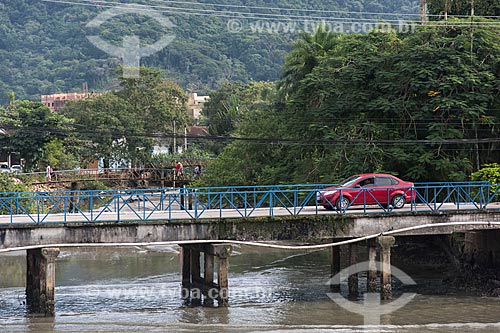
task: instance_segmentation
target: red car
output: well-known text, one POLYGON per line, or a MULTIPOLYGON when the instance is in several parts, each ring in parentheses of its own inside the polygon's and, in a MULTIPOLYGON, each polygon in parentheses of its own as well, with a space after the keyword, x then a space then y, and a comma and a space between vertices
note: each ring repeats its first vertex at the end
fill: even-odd
POLYGON ((394 176, 387 174, 360 174, 349 177, 336 186, 326 188, 320 191, 317 196, 318 204, 326 208, 331 210, 335 208, 340 211, 344 210, 348 207, 354 205, 378 205, 386 208, 390 206, 397 209, 403 208, 405 204, 410 202, 415 196, 414 184, 411 182, 404 181, 394 176))

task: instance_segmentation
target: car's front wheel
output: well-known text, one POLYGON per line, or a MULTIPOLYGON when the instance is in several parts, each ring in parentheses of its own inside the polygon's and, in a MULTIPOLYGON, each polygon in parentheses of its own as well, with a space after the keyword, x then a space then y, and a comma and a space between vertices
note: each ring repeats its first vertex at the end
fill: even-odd
POLYGON ((391 201, 392 206, 396 209, 400 209, 404 207, 405 203, 405 199, 403 195, 399 195, 399 194, 393 197, 391 201))
POLYGON ((337 199, 335 205, 338 211, 343 211, 349 206, 350 202, 349 198, 345 197, 339 198, 337 199))

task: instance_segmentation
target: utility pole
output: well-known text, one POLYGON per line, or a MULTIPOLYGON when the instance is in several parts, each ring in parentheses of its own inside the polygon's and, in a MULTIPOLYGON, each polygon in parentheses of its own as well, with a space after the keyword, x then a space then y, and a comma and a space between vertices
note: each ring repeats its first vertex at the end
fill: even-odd
POLYGON ((187 145, 187 127, 184 127, 184 151, 187 151, 188 146, 187 145))
POLYGON ((421 0, 420 9, 421 19, 421 23, 424 24, 426 22, 427 18, 426 19, 427 13, 426 15, 427 9, 426 11, 427 7, 426 0, 421 0))
POLYGON ((173 121, 173 153, 177 153, 176 138, 176 133, 175 118, 173 121))
POLYGON ((474 44, 474 17, 475 13, 474 6, 474 0, 471 0, 471 5, 470 20, 471 24, 470 31, 470 48, 471 64, 473 60, 474 44))
MULTIPOLYGON (((471 22, 470 33, 470 50, 471 64, 473 64, 474 56, 474 26, 473 24, 475 12, 474 9, 474 0, 471 0, 471 7, 470 18, 471 22)), ((475 147, 476 153, 476 167, 478 171, 480 167, 480 165, 479 150, 477 126, 474 121, 474 127, 476 139, 475 147)))

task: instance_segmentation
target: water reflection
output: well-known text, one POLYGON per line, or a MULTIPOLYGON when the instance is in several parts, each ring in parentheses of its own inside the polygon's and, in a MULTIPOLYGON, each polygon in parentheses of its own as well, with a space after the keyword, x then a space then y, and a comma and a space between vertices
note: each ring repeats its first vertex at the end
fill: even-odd
POLYGON ((45 333, 54 332, 56 323, 56 321, 54 317, 41 317, 27 316, 27 330, 32 332, 45 333))

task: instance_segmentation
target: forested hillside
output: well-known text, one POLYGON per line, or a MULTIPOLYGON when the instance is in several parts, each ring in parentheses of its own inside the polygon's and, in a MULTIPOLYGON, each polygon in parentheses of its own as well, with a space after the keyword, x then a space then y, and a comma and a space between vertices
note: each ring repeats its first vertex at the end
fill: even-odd
MULTIPOLYGON (((91 90, 104 90, 111 86, 112 70, 120 61, 97 48, 88 41, 86 36, 99 35, 105 40, 114 40, 119 45, 124 35, 138 35, 145 44, 150 44, 166 33, 176 36, 174 41, 160 52, 143 59, 140 64, 164 70, 185 89, 203 91, 213 87, 223 79, 246 82, 254 80, 273 81, 278 79, 291 41, 297 38, 295 31, 258 32, 250 30, 250 25, 262 22, 274 23, 279 22, 291 22, 282 19, 297 17, 292 22, 303 24, 307 17, 349 17, 355 14, 331 12, 344 11, 390 13, 418 13, 419 0, 371 0, 349 1, 342 0, 312 1, 291 0, 281 1, 241 1, 213 0, 205 6, 168 1, 142 1, 153 7, 149 8, 167 17, 175 26, 168 31, 151 18, 143 15, 125 15, 109 20, 98 28, 91 29, 85 26, 100 13, 116 5, 118 1, 107 1, 73 0, 60 3, 56 0, 11 0, 0 2, 0 104, 8 103, 7 93, 13 91, 18 99, 39 100, 40 94, 76 91, 87 81, 91 90), (233 20, 243 18, 244 13, 256 13, 254 19, 241 19, 242 29, 236 31, 229 24, 233 20), (255 7, 271 7, 276 8, 263 10, 255 7), (296 11, 296 9, 306 9, 309 11, 296 11), (216 4, 232 6, 223 7, 216 4)), ((140 0, 121 2, 140 4, 140 0)), ((380 15, 371 18, 384 17, 380 15)))

